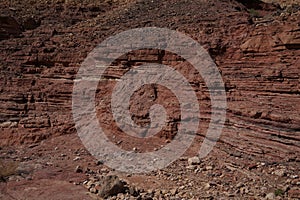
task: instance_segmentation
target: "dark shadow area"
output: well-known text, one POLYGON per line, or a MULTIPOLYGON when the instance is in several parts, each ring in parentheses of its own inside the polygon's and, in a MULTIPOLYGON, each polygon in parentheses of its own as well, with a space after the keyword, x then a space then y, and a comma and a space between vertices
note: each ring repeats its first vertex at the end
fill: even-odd
POLYGON ((264 10, 274 10, 279 8, 279 6, 274 4, 268 3, 262 2, 264 1, 256 0, 237 0, 237 2, 242 3, 247 9, 264 10))

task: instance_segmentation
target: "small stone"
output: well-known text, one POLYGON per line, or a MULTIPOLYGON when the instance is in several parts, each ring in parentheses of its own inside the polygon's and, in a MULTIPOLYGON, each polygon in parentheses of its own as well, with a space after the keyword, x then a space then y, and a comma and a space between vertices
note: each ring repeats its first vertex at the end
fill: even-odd
POLYGON ((93 171, 89 168, 88 167, 83 171, 86 173, 93 173, 93 171))
POLYGON ((194 165, 190 165, 186 167, 186 169, 193 170, 197 169, 196 168, 196 166, 194 165))
POLYGON ((235 194, 226 192, 226 195, 229 197, 235 197, 235 194))
POLYGON ((105 168, 100 169, 100 172, 103 173, 108 173, 109 171, 109 169, 105 168))
POLYGON ((161 192, 159 189, 157 190, 155 190, 154 195, 154 197, 160 197, 162 193, 161 192))
POLYGON ((286 175, 286 173, 284 169, 277 169, 279 170, 275 170, 273 173, 278 176, 282 177, 286 175))
POLYGON ((194 171, 195 175, 196 174, 202 171, 201 168, 196 168, 194 171))
POLYGON ((299 176, 297 175, 290 175, 290 178, 295 179, 299 178, 299 176))
POLYGON ((139 193, 137 189, 134 187, 130 187, 129 190, 129 194, 132 196, 137 197, 139 193))
POLYGON ((161 189, 161 194, 164 195, 165 195, 169 192, 167 190, 163 189, 162 191, 161 189))
POLYGON ((287 192, 290 188, 289 185, 286 185, 282 188, 283 192, 287 192))
POLYGON ((77 173, 82 173, 83 171, 83 170, 80 166, 76 166, 75 171, 77 173))
POLYGON ((14 181, 18 182, 24 178, 21 176, 10 176, 9 178, 8 176, 8 181, 14 181))
POLYGON ((96 194, 98 192, 96 188, 93 187, 89 189, 90 192, 96 194))
POLYGON ((79 157, 76 157, 72 160, 75 161, 82 159, 79 157))
POLYGON ((188 164, 191 165, 199 165, 201 161, 200 161, 199 157, 195 156, 196 157, 192 157, 188 159, 188 164))
POLYGON ((95 184, 94 188, 98 191, 101 189, 101 185, 100 185, 96 183, 95 184))
POLYGON ((240 193, 243 194, 248 194, 249 192, 248 188, 244 187, 241 187, 240 189, 240 193))
POLYGON ((99 161, 96 161, 96 165, 99 165, 97 166, 102 165, 105 163, 101 160, 97 160, 99 161))
POLYGON ((185 186, 183 185, 181 186, 177 189, 181 190, 185 189, 185 186))
POLYGON ((129 200, 136 200, 137 198, 133 196, 131 196, 130 195, 129 200))
POLYGON ((124 141, 121 140, 117 142, 118 145, 122 143, 124 141))
POLYGON ((117 199, 126 199, 124 194, 120 193, 117 195, 117 199))
POLYGON ((255 169, 259 166, 256 164, 250 164, 248 167, 249 170, 255 169))
MULTIPOLYGON (((151 189, 150 189, 148 190, 147 191, 148 194, 153 194, 155 191, 151 189)), ((160 190, 159 189, 159 191, 160 191, 160 190)))
POLYGON ((170 190, 171 195, 173 195, 173 196, 177 194, 178 192, 177 188, 173 189, 170 190))
POLYGON ((211 186, 210 183, 206 183, 204 186, 205 191, 206 190, 210 189, 211 186))
POLYGON ((94 183, 93 181, 88 181, 85 185, 89 190, 91 188, 96 185, 94 183))
POLYGON ((236 186, 236 188, 240 188, 244 186, 245 185, 241 182, 239 182, 236 186))
POLYGON ((32 148, 33 148, 39 145, 37 144, 32 144, 27 147, 32 148))
POLYGON ((206 166, 206 170, 212 170, 214 168, 211 166, 206 166))
POLYGON ((181 161, 185 161, 189 159, 186 157, 180 157, 179 160, 181 161))
POLYGON ((275 194, 273 193, 268 193, 265 197, 266 200, 271 200, 275 199, 275 194))
POLYGON ((13 11, 17 11, 17 8, 13 7, 9 7, 9 10, 13 11))
POLYGON ((285 182, 287 184, 289 184, 293 181, 291 179, 287 179, 285 182))

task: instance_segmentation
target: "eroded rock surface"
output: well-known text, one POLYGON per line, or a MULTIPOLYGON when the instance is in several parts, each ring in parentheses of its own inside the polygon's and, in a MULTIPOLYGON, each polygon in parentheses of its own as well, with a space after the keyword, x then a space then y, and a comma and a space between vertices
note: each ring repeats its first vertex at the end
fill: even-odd
MULTIPOLYGON (((83 160, 74 158, 66 152, 74 147, 70 144, 66 145, 66 150, 55 150, 55 143, 43 144, 58 136, 66 140, 70 137, 77 138, 71 111, 73 82, 81 63, 94 47, 109 36, 131 28, 152 26, 170 28, 184 33, 201 43, 215 61, 225 82, 228 106, 225 127, 213 154, 221 162, 212 167, 216 159, 212 158, 188 169, 182 164, 179 170, 173 166, 161 176, 168 178, 167 174, 178 173, 179 181, 172 182, 180 192, 172 192, 190 199, 189 193, 196 188, 188 185, 194 173, 204 173, 206 178, 192 181, 195 186, 200 182, 208 192, 208 196, 219 196, 215 191, 232 197, 255 196, 255 186, 262 187, 258 198, 266 198, 269 193, 287 186, 283 192, 286 197, 294 197, 299 194, 298 183, 300 178, 294 178, 299 171, 300 135, 300 89, 299 85, 300 43, 299 39, 300 29, 300 13, 296 6, 279 6, 262 3, 259 7, 248 6, 247 1, 186 1, 182 0, 158 1, 109 1, 94 3, 87 0, 80 2, 58 1, 37 1, 32 5, 25 1, 5 1, 0 3, 0 8, 4 16, 0 18, 0 92, 0 143, 3 148, 1 158, 21 161, 30 154, 33 163, 41 157, 45 168, 62 166, 61 160, 68 163, 59 170, 77 174, 73 171, 83 160), (279 167, 292 165, 282 177, 270 174, 279 167), (182 173, 190 169, 189 175, 183 178, 182 173), (238 185, 240 182, 249 184, 229 187, 233 183, 238 185), (214 170, 219 171, 219 176, 209 171, 214 170), (46 147, 50 149, 47 154, 43 153, 46 147), (277 180, 281 183, 276 185, 273 180, 277 180), (15 153, 14 148, 22 148, 15 153), (228 157, 230 163, 225 164, 228 157), (215 176, 217 180, 210 180, 215 176), (262 173, 264 178, 259 178, 262 173), (264 182, 269 177, 270 181, 264 182)), ((136 124, 149 125, 149 108, 155 103, 163 104, 169 117, 167 126, 155 136, 145 140, 125 135, 115 124, 110 108, 110 97, 113 87, 123 74, 132 68, 146 62, 159 63, 169 65, 184 75, 196 91, 201 111, 201 121, 195 146, 188 154, 195 154, 205 135, 210 118, 210 99, 205 83, 193 68, 181 58, 171 52, 151 49, 131 52, 119 58, 109 69, 100 84, 96 96, 97 116, 109 139, 124 149, 140 152, 153 151, 170 142, 176 134, 180 117, 178 100, 167 88, 150 85, 142 88, 132 96, 130 110, 136 124)), ((84 148, 78 140, 74 145, 84 148)), ((83 155, 92 163, 90 155, 83 155)), ((60 181, 58 185, 71 185, 60 181)), ((143 194, 148 195, 157 192, 153 191, 143 194)), ((8 199, 8 193, 3 192, 5 198, 8 199)), ((81 172, 89 174, 83 167, 81 172)), ((56 181, 60 171, 54 175, 56 181)), ((18 197, 17 191, 11 196, 18 197)))

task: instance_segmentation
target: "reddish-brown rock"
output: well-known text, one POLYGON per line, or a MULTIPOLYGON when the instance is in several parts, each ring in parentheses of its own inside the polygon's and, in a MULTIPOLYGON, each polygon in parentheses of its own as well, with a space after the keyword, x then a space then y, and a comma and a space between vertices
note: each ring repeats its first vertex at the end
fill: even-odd
MULTIPOLYGON (((246 195, 247 187, 237 191, 235 187, 231 188, 233 182, 251 183, 254 179, 265 193, 273 192, 277 181, 271 175, 269 168, 281 163, 288 166, 295 161, 294 171, 299 170, 300 140, 300 102, 299 71, 300 67, 299 30, 299 12, 286 12, 272 5, 267 10, 262 6, 257 8, 262 18, 253 18, 248 7, 236 1, 187 1, 183 0, 157 1, 132 1, 113 2, 109 1, 93 3, 87 1, 79 2, 49 1, 42 3, 38 1, 32 5, 0 3, 0 9, 5 15, 13 17, 9 26, 0 25, 14 37, 1 34, 0 49, 0 144, 3 149, 1 158, 26 160, 28 154, 42 163, 44 168, 61 167, 61 172, 73 173, 77 163, 72 163, 74 155, 60 156, 62 151, 65 155, 70 149, 78 154, 80 148, 84 148, 77 137, 71 110, 73 83, 80 65, 90 51, 106 38, 122 31, 138 27, 163 27, 182 32, 200 42, 210 54, 216 63, 225 82, 228 106, 226 123, 219 141, 211 155, 209 166, 218 163, 211 171, 219 173, 201 172, 206 168, 205 164, 188 175, 189 179, 204 177, 193 173, 204 173, 206 177, 193 183, 197 186, 217 177, 219 182, 208 185, 220 194, 211 194, 212 196, 231 195, 246 195), (24 31, 16 21, 23 23, 31 14, 36 22, 41 21, 39 26, 35 25, 24 31), (273 187, 264 189, 264 179, 273 187), (19 149, 17 151, 5 150, 7 148, 19 149), (263 161, 264 165, 256 164, 263 161), (227 187, 228 191, 221 191, 227 187)), ((170 117, 166 128, 154 137, 144 140, 126 135, 115 124, 110 108, 111 92, 119 78, 130 68, 148 61, 172 66, 187 78, 196 92, 200 107, 201 121, 195 146, 191 152, 196 153, 206 133, 211 114, 209 93, 203 80, 191 66, 172 52, 151 49, 131 52, 121 57, 108 70, 99 85, 96 96, 97 116, 109 139, 125 150, 152 151, 171 141, 178 128, 179 112, 176 97, 164 87, 148 85, 135 92, 131 99, 131 111, 133 120, 138 124, 146 126, 149 122, 149 108, 154 103, 161 103, 170 117)), ((56 183, 75 193, 67 182, 44 181, 39 186, 56 183)), ((188 173, 185 165, 174 169, 171 174, 180 171, 181 175, 188 173)), ((93 158, 85 152, 83 157, 89 161, 77 161, 88 165, 93 158)), ((152 181, 142 177, 140 181, 145 185, 152 181)), ((44 175, 57 178, 57 174, 47 174, 45 169, 44 175)), ((19 192, 27 188, 18 185, 19 192)), ((188 183, 179 182, 186 187, 188 183)))
POLYGON ((22 32, 22 28, 20 24, 19 24, 15 18, 8 16, 0 16, 0 41, 2 40, 11 38, 19 36, 22 32))

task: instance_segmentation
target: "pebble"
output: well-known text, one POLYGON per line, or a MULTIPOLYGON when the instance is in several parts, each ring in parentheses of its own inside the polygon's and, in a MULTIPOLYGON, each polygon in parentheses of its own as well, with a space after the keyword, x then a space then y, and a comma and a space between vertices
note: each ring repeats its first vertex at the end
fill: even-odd
POLYGON ((290 175, 290 178, 295 179, 300 177, 297 175, 290 175))
POLYGON ((181 190, 185 189, 185 186, 183 185, 181 186, 177 189, 181 190))
POLYGON ((89 189, 93 187, 95 185, 93 181, 89 181, 84 185, 89 189))
POLYGON ((76 166, 75 171, 77 173, 82 173, 83 171, 83 170, 80 166, 76 166))
POLYGON ((210 189, 211 186, 210 183, 206 183, 204 186, 205 191, 206 190, 210 189))
POLYGON ((191 170, 195 170, 196 168, 196 166, 194 165, 190 165, 186 167, 186 169, 191 170))
POLYGON ((201 162, 199 158, 200 157, 194 156, 196 157, 192 157, 188 159, 188 164, 191 165, 199 165, 201 162))
POLYGON ((240 188, 244 186, 245 185, 241 182, 239 182, 236 186, 236 188, 240 188))
POLYGON ((177 188, 173 189, 170 190, 171 195, 176 195, 178 192, 177 188))
POLYGON ((96 194, 98 192, 96 188, 92 187, 94 188, 90 188, 89 191, 92 193, 96 194))
POLYGON ((105 168, 100 169, 100 172, 103 173, 108 173, 109 171, 109 169, 105 168))
POLYGON ((275 194, 273 193, 268 193, 265 197, 266 200, 271 200, 275 199, 275 194))
POLYGON ((241 187, 240 189, 240 193, 243 194, 248 194, 249 192, 248 188, 244 187, 241 187))
POLYGON ((79 157, 76 157, 72 160, 75 161, 82 159, 79 157))
POLYGON ((98 165, 103 165, 105 163, 101 160, 97 160, 96 163, 96 165, 100 166, 98 165))
POLYGON ((286 175, 285 169, 280 169, 276 170, 272 173, 278 176, 282 177, 286 175))

